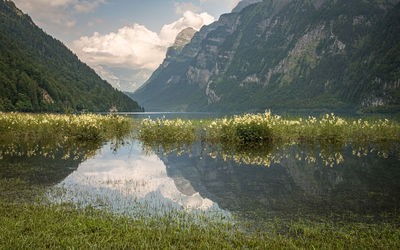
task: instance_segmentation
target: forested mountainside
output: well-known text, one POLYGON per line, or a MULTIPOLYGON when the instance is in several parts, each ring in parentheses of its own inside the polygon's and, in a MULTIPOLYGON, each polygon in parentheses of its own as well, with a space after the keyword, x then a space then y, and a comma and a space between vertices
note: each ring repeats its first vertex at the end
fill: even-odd
POLYGON ((0 111, 48 112, 62 112, 66 110, 87 111, 108 111, 112 106, 116 106, 119 111, 141 111, 142 109, 137 103, 121 92, 115 89, 109 84, 98 76, 90 67, 83 63, 65 46, 59 41, 48 35, 35 25, 29 16, 24 14, 10 1, 0 0, 0 111))
POLYGON ((222 15, 219 20, 208 26, 203 27, 182 50, 178 55, 166 59, 143 86, 134 93, 133 97, 148 110, 184 111, 262 111, 266 109, 281 110, 298 109, 331 111, 400 112, 400 0, 265 0, 260 2, 256 1, 246 1, 254 3, 229 14, 222 15))

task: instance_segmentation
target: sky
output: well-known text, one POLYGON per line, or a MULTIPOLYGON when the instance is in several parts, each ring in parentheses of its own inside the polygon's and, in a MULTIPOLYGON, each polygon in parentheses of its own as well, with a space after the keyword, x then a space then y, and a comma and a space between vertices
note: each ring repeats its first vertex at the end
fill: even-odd
POLYGON ((95 69, 97 73, 115 87, 124 91, 133 91, 143 84, 150 76, 153 71, 162 63, 168 47, 172 45, 177 34, 185 28, 190 27, 199 30, 203 25, 207 25, 217 20, 221 14, 230 12, 240 0, 14 0, 18 8, 32 17, 35 23, 47 33, 61 41, 77 55, 79 59, 95 69))

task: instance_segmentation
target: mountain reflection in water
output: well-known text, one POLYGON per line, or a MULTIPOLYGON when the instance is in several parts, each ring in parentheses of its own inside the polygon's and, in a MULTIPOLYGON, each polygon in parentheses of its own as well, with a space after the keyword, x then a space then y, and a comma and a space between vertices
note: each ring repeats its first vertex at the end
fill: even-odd
POLYGON ((317 216, 329 216, 333 214, 348 218, 359 217, 375 220, 397 217, 400 206, 400 167, 399 145, 340 145, 319 143, 299 145, 257 145, 253 147, 221 145, 211 145, 199 142, 188 146, 173 146, 148 145, 136 140, 129 139, 104 144, 64 145, 54 145, 46 144, 44 148, 37 144, 13 145, 2 145, 1 178, 22 178, 30 184, 56 185, 47 194, 52 202, 72 202, 79 205, 110 209, 116 212, 129 213, 135 209, 134 216, 141 214, 148 216, 177 209, 187 211, 196 211, 219 215, 228 215, 232 213, 246 220, 268 220, 275 217, 284 218, 313 218, 317 216))
POLYGON ((65 191, 61 196, 52 198, 61 201, 71 201, 75 203, 81 203, 94 206, 105 206, 110 208, 115 211, 129 212, 131 206, 144 206, 149 210, 156 211, 171 208, 182 208, 186 210, 218 211, 218 205, 209 199, 204 198, 189 185, 182 190, 177 188, 172 178, 168 177, 165 165, 155 154, 149 155, 145 155, 141 150, 141 144, 137 141, 133 141, 125 146, 120 148, 116 151, 111 149, 109 144, 105 145, 97 154, 95 157, 84 162, 76 170, 57 186, 65 191))
POLYGON ((161 159, 167 167, 168 176, 174 179, 177 186, 190 184, 200 194, 218 203, 221 208, 234 212, 243 217, 257 219, 269 219, 274 217, 295 218, 299 216, 312 218, 316 215, 338 215, 343 216, 351 214, 367 218, 378 217, 384 214, 396 217, 396 212, 400 207, 400 176, 398 151, 388 148, 382 153, 383 148, 370 145, 368 148, 353 148, 350 144, 340 149, 327 149, 327 145, 315 145, 311 148, 292 145, 275 150, 260 147, 258 151, 240 150, 225 150, 220 147, 205 146, 198 143, 186 151, 174 152, 158 152, 161 159), (266 168, 265 161, 269 164, 266 168))

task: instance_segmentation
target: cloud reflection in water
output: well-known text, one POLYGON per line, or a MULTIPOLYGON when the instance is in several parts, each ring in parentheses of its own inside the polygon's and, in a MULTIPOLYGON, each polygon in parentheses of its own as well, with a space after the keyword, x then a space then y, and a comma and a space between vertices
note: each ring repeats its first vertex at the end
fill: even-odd
POLYGON ((110 144, 107 144, 100 149, 95 157, 84 162, 76 170, 57 186, 63 190, 57 195, 51 194, 53 201, 63 202, 70 201, 76 204, 90 205, 97 207, 107 207, 118 212, 127 212, 126 210, 132 209, 132 203, 136 210, 138 206, 144 206, 149 212, 160 211, 166 208, 182 208, 185 210, 198 210, 202 211, 224 213, 215 202, 203 197, 197 192, 193 192, 193 187, 186 185, 187 190, 182 190, 182 187, 177 188, 173 180, 167 174, 166 167, 162 161, 154 154, 146 155, 142 152, 140 143, 135 141, 113 152, 110 148, 110 144))

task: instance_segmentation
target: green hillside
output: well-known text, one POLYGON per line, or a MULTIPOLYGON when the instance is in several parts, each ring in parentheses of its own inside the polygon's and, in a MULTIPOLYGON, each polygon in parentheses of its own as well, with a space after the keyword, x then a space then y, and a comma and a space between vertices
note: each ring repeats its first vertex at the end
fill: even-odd
POLYGON ((239 12, 222 15, 218 21, 201 29, 192 40, 172 62, 160 66, 149 80, 132 96, 148 110, 223 111, 262 111, 266 109, 281 110, 307 110, 365 112, 388 112, 392 113, 400 111, 400 5, 398 0, 292 0, 265 0, 245 8, 239 12))
POLYGON ((48 35, 35 25, 29 16, 24 14, 10 1, 0 0, 0 111, 40 112, 44 111, 55 112, 63 112, 67 110, 85 111, 108 111, 111 106, 116 106, 119 111, 141 111, 142 109, 137 103, 100 78, 92 69, 82 62, 65 46, 59 41, 48 35))

